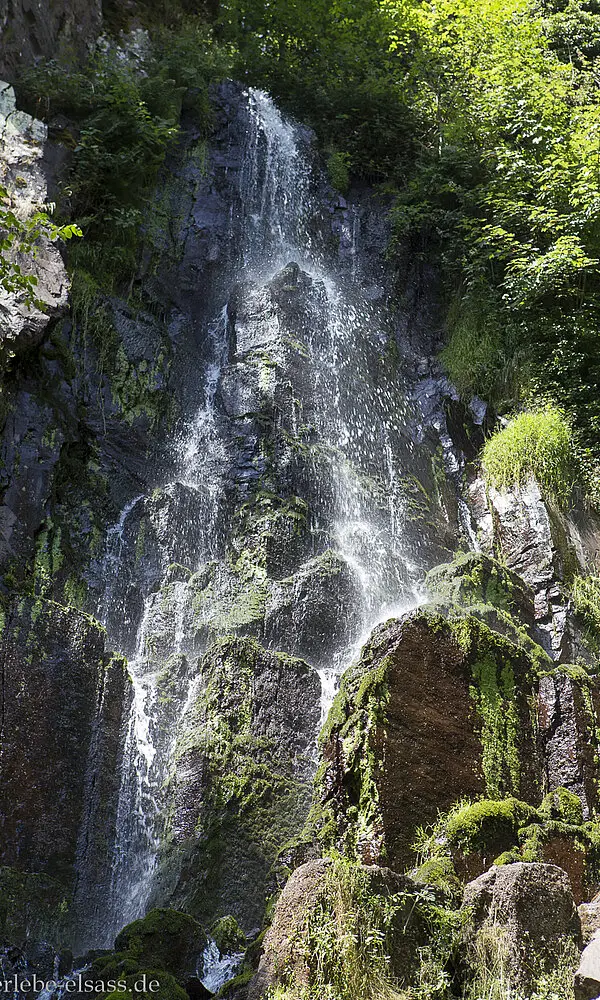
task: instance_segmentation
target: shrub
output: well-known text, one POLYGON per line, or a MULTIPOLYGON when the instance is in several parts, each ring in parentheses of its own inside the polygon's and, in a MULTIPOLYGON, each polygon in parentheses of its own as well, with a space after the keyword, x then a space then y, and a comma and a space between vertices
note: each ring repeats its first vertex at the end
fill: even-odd
POLYGON ((549 406, 544 409, 519 414, 507 426, 493 434, 485 444, 482 455, 483 471, 488 484, 499 489, 522 484, 532 477, 536 479, 546 496, 556 501, 559 506, 567 505, 572 495, 574 486, 580 475, 580 469, 575 442, 569 422, 561 411, 549 406))
POLYGON ((600 636, 600 577, 592 575, 586 577, 582 576, 575 577, 572 583, 572 594, 574 609, 583 619, 593 634, 600 636))

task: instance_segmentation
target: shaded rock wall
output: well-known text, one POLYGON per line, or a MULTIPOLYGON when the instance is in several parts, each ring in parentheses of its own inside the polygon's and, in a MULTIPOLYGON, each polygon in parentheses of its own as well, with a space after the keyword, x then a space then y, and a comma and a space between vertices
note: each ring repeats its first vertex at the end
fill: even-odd
POLYGON ((15 73, 41 57, 48 59, 56 58, 73 63, 83 58, 89 44, 94 41, 100 33, 102 24, 102 0, 41 0, 2 0, 0 7, 0 34, 2 41, 0 52, 0 74, 12 78, 15 73))
POLYGON ((168 832, 168 845, 157 895, 191 912, 208 925, 217 917, 232 913, 247 931, 260 926, 265 899, 275 887, 271 870, 280 847, 300 830, 308 809, 313 762, 312 757, 319 716, 320 683, 317 674, 303 661, 267 651, 250 639, 224 639, 214 645, 198 665, 199 689, 182 721, 176 749, 172 817, 168 832))
POLYGON ((43 600, 25 599, 6 606, 2 640, 0 795, 1 863, 24 871, 43 872, 62 881, 66 887, 72 887, 78 843, 85 812, 90 782, 97 785, 98 807, 115 817, 114 774, 118 767, 126 701, 126 684, 123 662, 110 660, 105 651, 105 633, 96 623, 80 613, 43 600), (101 741, 112 744, 111 754, 95 756, 98 750, 95 735, 101 726, 101 741))

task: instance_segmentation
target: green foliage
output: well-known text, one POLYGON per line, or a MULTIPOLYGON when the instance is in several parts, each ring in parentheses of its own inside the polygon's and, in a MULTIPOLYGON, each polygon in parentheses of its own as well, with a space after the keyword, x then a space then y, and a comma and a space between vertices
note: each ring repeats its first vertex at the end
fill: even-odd
POLYGON ((583 825, 583 808, 581 800, 576 794, 563 787, 559 787, 546 795, 539 809, 540 816, 553 820, 558 820, 571 825, 583 825))
POLYGON ((587 576, 578 576, 573 579, 571 591, 574 609, 584 621, 597 642, 600 640, 600 577, 593 575, 587 576))
POLYGON ((35 294, 38 278, 33 274, 29 273, 30 269, 22 258, 36 258, 41 241, 46 240, 51 242, 71 240, 73 236, 82 237, 82 232, 77 224, 55 225, 50 217, 53 206, 46 206, 23 219, 11 208, 11 198, 7 189, 0 185, 0 288, 5 292, 21 295, 28 306, 34 305, 41 310, 45 310, 45 304, 35 294))
POLYGON ((327 160, 327 171, 329 180, 332 186, 342 194, 346 194, 350 186, 350 158, 348 154, 337 150, 333 150, 329 152, 327 160))
POLYGON ((542 410, 521 413, 488 439, 483 450, 482 459, 485 477, 488 484, 500 489, 524 483, 531 477, 535 477, 546 495, 565 507, 572 496, 574 486, 581 474, 573 434, 568 421, 559 410, 549 407, 542 410))
MULTIPOLYGON (((448 996, 450 979, 445 967, 453 948, 458 922, 457 914, 439 907, 431 890, 421 887, 413 891, 388 892, 374 880, 370 869, 336 856, 329 867, 317 901, 309 910, 294 949, 308 969, 308 975, 297 976, 283 969, 283 985, 269 991, 269 1000, 401 1000, 425 1000, 436 997, 440 1000, 448 996), (394 953, 397 948, 417 951, 416 943, 426 927, 430 932, 432 945, 419 949, 420 967, 414 973, 414 987, 403 988, 394 975, 394 953)), ((408 966, 403 962, 402 971, 408 981, 408 966)))

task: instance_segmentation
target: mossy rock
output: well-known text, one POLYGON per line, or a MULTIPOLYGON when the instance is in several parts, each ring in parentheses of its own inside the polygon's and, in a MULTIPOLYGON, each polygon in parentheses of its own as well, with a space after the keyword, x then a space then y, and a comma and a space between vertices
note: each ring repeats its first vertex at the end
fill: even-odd
POLYGON ((582 825, 584 820, 582 802, 578 796, 564 787, 560 787, 546 795, 539 809, 540 816, 549 820, 558 820, 576 826, 582 825))
POLYGON ((427 574, 425 584, 427 592, 432 600, 449 605, 456 605, 465 608, 475 605, 489 605, 499 608, 519 617, 525 621, 534 622, 533 594, 521 578, 494 559, 481 553, 470 552, 458 556, 450 563, 438 565, 427 574))
MULTIPOLYGON (((541 797, 543 769, 537 739, 537 718, 532 708, 537 687, 537 671, 526 651, 493 631, 472 615, 449 619, 424 608, 378 627, 363 649, 360 660, 345 673, 320 738, 323 760, 316 777, 316 797, 306 834, 314 836, 325 849, 334 848, 368 863, 384 860, 398 871, 413 861, 412 842, 416 830, 463 797, 500 800, 509 797, 536 805, 541 797)), ((515 835, 520 823, 510 814, 489 860, 504 850, 505 837, 515 835)))
POLYGON ((210 935, 219 949, 220 955, 233 954, 243 952, 247 944, 247 939, 234 916, 226 915, 219 920, 210 928, 210 935))
POLYGON ((41 873, 22 872, 10 867, 0 867, 0 936, 5 941, 22 945, 29 940, 45 940, 58 950, 65 946, 68 936, 69 907, 70 903, 69 892, 63 884, 41 873))
POLYGON ((123 955, 124 960, 134 961, 139 967, 162 969, 181 981, 195 970, 196 961, 206 944, 206 935, 202 928, 193 917, 180 911, 168 909, 153 909, 145 917, 126 926, 118 935, 115 942, 115 950, 123 955))
POLYGON ((126 983, 126 990, 118 990, 103 995, 106 1000, 130 1000, 134 997, 144 1000, 189 1000, 189 996, 173 976, 161 969, 151 969, 141 968, 134 973, 120 977, 121 981, 126 983), (152 984, 152 990, 148 989, 152 984))

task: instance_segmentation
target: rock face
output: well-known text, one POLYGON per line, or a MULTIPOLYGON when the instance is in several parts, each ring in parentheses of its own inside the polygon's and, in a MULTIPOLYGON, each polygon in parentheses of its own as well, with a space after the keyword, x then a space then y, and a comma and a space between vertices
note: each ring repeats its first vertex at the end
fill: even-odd
POLYGON ((564 666, 556 668, 548 675, 541 678, 539 688, 539 709, 540 731, 545 763, 547 787, 552 790, 560 785, 571 790, 581 799, 586 820, 596 813, 600 804, 597 779, 598 721, 600 714, 600 692, 597 679, 580 667, 564 666))
POLYGON ((518 863, 494 868, 466 886, 462 903, 468 915, 464 933, 465 958, 478 954, 477 963, 483 962, 490 973, 495 969, 495 978, 502 976, 515 988, 529 989, 548 964, 552 965, 563 951, 569 952, 572 958, 581 941, 581 929, 568 878, 560 868, 551 865, 518 863))
POLYGON ((208 924, 218 917, 232 913, 247 932, 259 925, 270 884, 269 872, 279 848, 302 828, 309 806, 312 763, 311 756, 318 724, 320 684, 317 674, 304 661, 266 651, 251 639, 229 638, 216 643, 199 663, 200 690, 183 719, 175 753, 175 805, 169 833, 170 848, 163 866, 164 883, 158 891, 208 924))
MULTIPOLYGON (((387 900, 393 915, 385 930, 386 946, 389 950, 390 963, 386 973, 401 986, 410 986, 418 966, 419 949, 428 941, 426 923, 418 907, 418 887, 409 879, 379 866, 361 866, 345 870, 327 858, 305 863, 293 873, 278 901, 272 923, 266 935, 258 970, 249 987, 247 1000, 263 1000, 273 988, 283 984, 299 990, 318 987, 325 980, 342 971, 345 944, 342 928, 349 934, 367 933, 370 914, 365 904, 365 898, 384 908, 387 900), (319 929, 330 938, 332 951, 324 960, 325 968, 317 969, 309 944, 311 932, 318 936, 319 929), (352 926, 344 924, 344 905, 355 909, 352 926), (335 926, 339 930, 336 941, 335 926)), ((373 962, 373 968, 364 970, 365 977, 382 973, 373 962)))
POLYGON ((21 944, 37 935, 58 947, 73 943, 78 918, 83 916, 76 898, 82 894, 89 906, 100 905, 100 897, 90 898, 90 893, 106 891, 109 869, 106 833, 115 827, 125 725, 131 694, 125 661, 105 654, 105 634, 97 624, 79 612, 42 600, 24 599, 5 608, 0 653, 2 657, 0 787, 1 858, 7 908, 4 916, 7 939, 21 944), (66 906, 76 892, 75 912, 66 906))
MULTIPOLYGON (((105 633, 86 616, 46 601, 29 599, 6 608, 2 640, 2 750, 0 758, 0 827, 2 832, 1 863, 27 871, 42 871, 70 885, 81 826, 90 758, 104 685, 111 684, 113 672, 123 670, 122 660, 114 665, 104 651, 105 633)), ((104 717, 104 739, 118 741, 123 719, 123 704, 117 699, 111 707, 112 719, 104 717)), ((94 761, 97 772, 101 761, 94 761)), ((120 685, 121 699, 125 687, 120 685)))
POLYGON ((384 856, 396 870, 412 862, 411 844, 416 827, 434 821, 439 811, 464 796, 478 797, 486 790, 495 797, 512 793, 536 802, 541 791, 541 763, 538 755, 535 726, 529 703, 533 681, 531 662, 525 653, 472 617, 451 624, 438 615, 417 611, 399 621, 391 621, 374 632, 357 665, 346 673, 322 737, 323 764, 318 777, 316 824, 326 839, 335 831, 334 842, 354 851, 364 861, 375 861, 384 856))
POLYGON ((31 0, 11 0, 0 13, 0 34, 2 38, 2 51, 0 57, 0 74, 9 75, 40 58, 62 60, 72 63, 85 54, 87 45, 100 34, 102 19, 102 0, 67 0, 35 2, 31 0))

